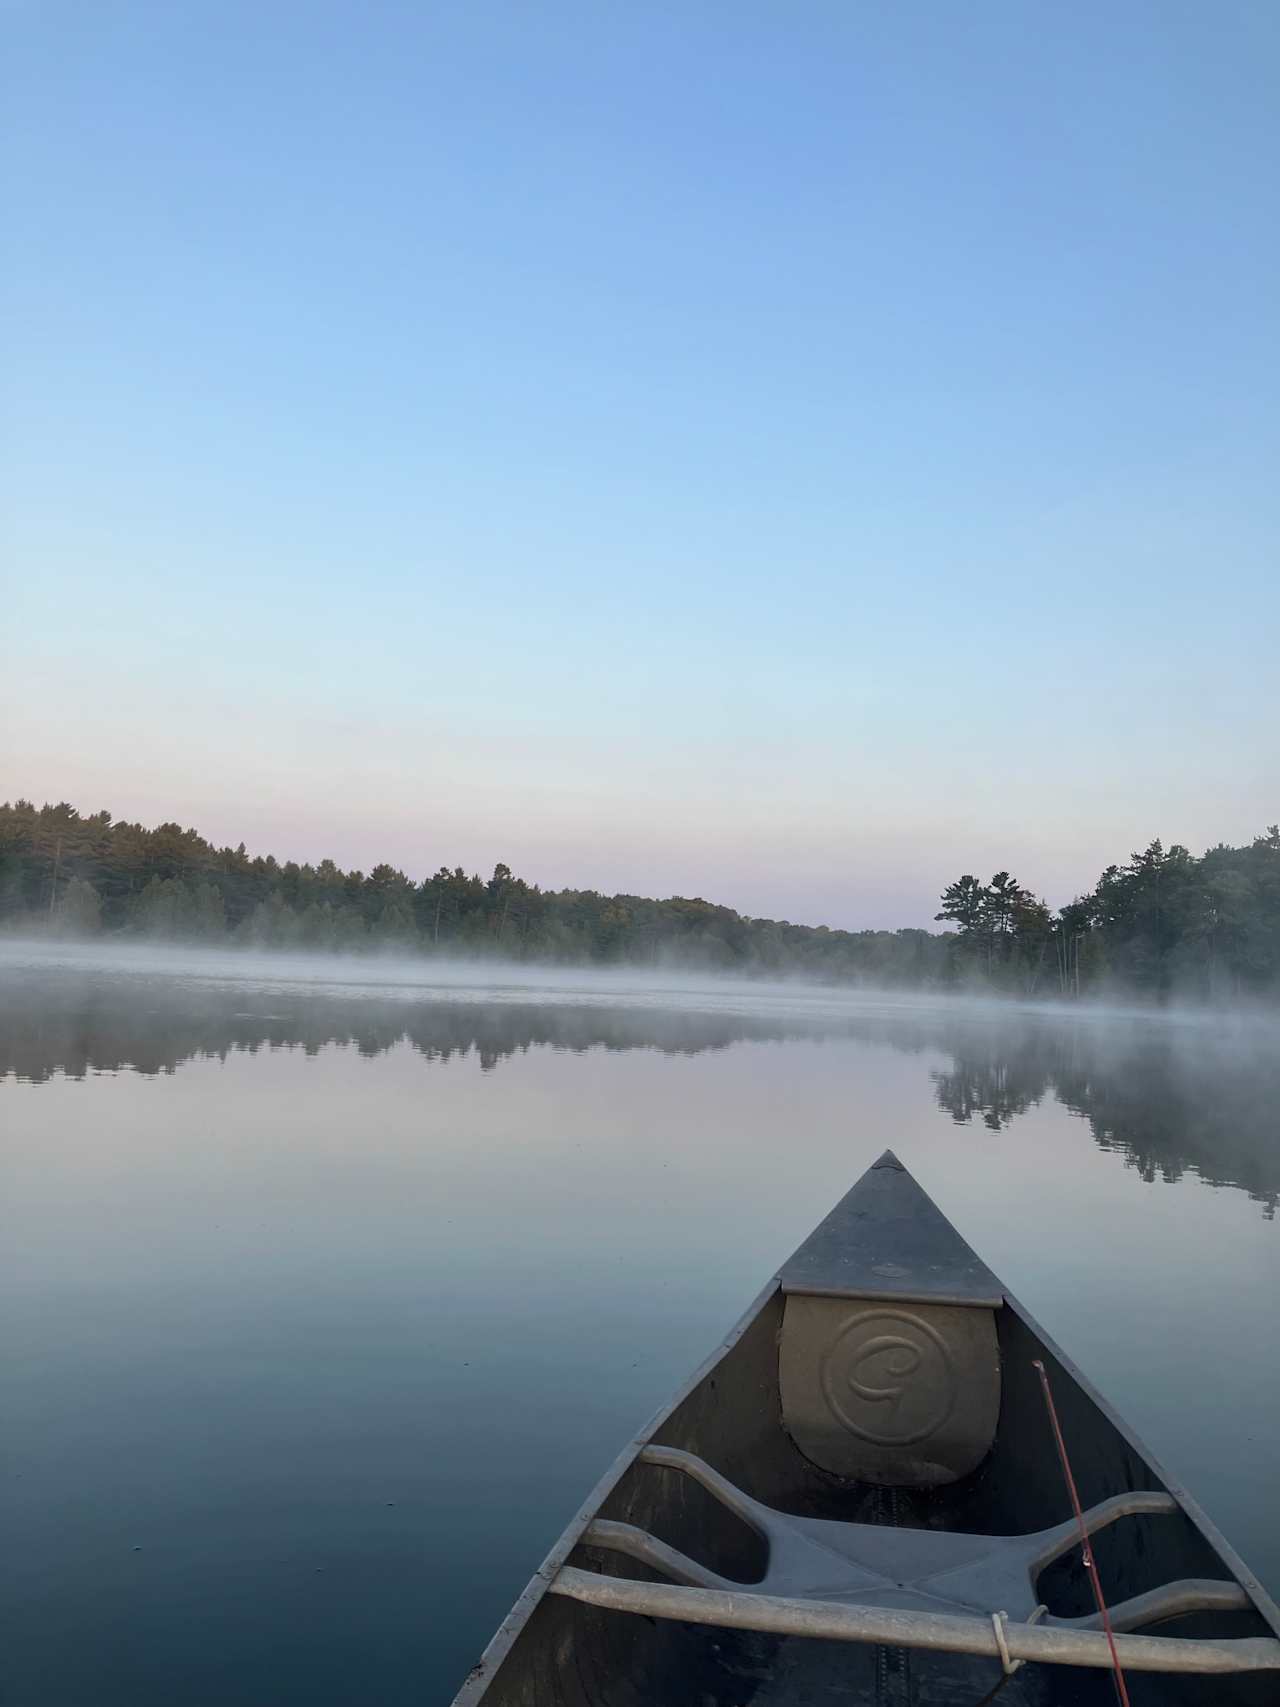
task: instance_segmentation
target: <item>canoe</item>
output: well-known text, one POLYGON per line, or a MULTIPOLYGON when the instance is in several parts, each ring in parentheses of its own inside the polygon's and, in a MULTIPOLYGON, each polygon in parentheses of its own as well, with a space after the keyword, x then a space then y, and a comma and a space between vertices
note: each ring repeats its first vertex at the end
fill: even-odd
POLYGON ((625 1449, 555 1545, 455 1697, 455 1707, 961 1707, 998 1697, 1001 1707, 1115 1702, 1257 1707, 1280 1704, 1280 1612, 1223 1537, 968 1246, 892 1153, 886 1151, 795 1253, 687 1386, 625 1449))

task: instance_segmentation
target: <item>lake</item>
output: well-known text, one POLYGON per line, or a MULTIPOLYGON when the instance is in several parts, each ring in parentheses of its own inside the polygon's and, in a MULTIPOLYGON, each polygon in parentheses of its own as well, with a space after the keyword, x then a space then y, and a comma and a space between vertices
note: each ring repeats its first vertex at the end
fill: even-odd
POLYGON ((887 1144, 1207 1510, 1275 1594, 1280 1587, 1280 1225, 1280 1029, 1267 1021, 1048 1012, 682 979, 459 968, 24 949, 0 947, 0 1100, 5 1155, 0 1234, 4 1707, 133 1707, 445 1703, 544 1551, 626 1439, 711 1348, 783 1259, 887 1144))

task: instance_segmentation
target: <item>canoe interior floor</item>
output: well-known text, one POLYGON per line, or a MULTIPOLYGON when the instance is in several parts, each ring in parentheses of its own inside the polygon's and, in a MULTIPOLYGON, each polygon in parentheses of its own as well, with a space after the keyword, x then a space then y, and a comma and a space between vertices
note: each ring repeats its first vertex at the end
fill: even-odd
MULTIPOLYGON (((1003 1679, 998 1663, 976 1657, 930 1654, 878 1647, 847 1647, 842 1650, 839 1663, 834 1664, 831 1643, 796 1639, 782 1642, 775 1657, 773 1674, 751 1695, 751 1707, 977 1707, 1003 1679)), ((1057 1707, 1071 1698, 1063 1694, 1060 1670, 1027 1665, 1004 1684, 995 1700, 999 1707, 1057 1707)), ((1080 1704, 1098 1702, 1095 1678, 1081 1679, 1080 1704)))

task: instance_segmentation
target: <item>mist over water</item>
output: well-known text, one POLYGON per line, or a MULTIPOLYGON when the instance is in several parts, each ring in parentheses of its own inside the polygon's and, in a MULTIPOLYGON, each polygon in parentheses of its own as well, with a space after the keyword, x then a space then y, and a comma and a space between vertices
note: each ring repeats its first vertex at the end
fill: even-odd
POLYGON ((1280 1032, 1261 1017, 1044 1010, 697 978, 189 953, 0 946, 0 1095, 6 1144, 2 1247, 6 1564, 12 1700, 23 1703, 444 1701, 600 1469, 741 1310, 767 1275, 886 1144, 1192 1490, 1275 1592, 1280 1558, 1271 1516, 1280 1495, 1280 1358, 1273 1300, 1280 1295, 1280 1032))

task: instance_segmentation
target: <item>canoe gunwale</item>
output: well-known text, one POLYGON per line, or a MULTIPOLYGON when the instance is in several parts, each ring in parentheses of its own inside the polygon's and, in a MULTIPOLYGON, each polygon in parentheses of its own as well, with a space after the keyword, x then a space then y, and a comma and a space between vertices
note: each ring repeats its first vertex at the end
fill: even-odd
POLYGON ((716 1368, 782 1289, 775 1274, 725 1336, 668 1401, 658 1409, 624 1447, 601 1476, 528 1583, 465 1679, 450 1707, 473 1707, 481 1701, 492 1677, 512 1646, 602 1505, 661 1426, 716 1368))
MULTIPOLYGON (((566 1566, 558 1572, 549 1592, 591 1605, 636 1615, 782 1635, 1004 1658, 1109 1670, 1113 1665, 1110 1642, 1103 1631, 1008 1620, 998 1613, 991 1617, 930 1613, 871 1605, 632 1581, 566 1566), (1003 1650, 992 1623, 1002 1617, 1003 1650)), ((1280 1640, 1269 1638, 1208 1639, 1159 1637, 1119 1633, 1113 1638, 1125 1671, 1217 1675, 1280 1670, 1280 1640)))

